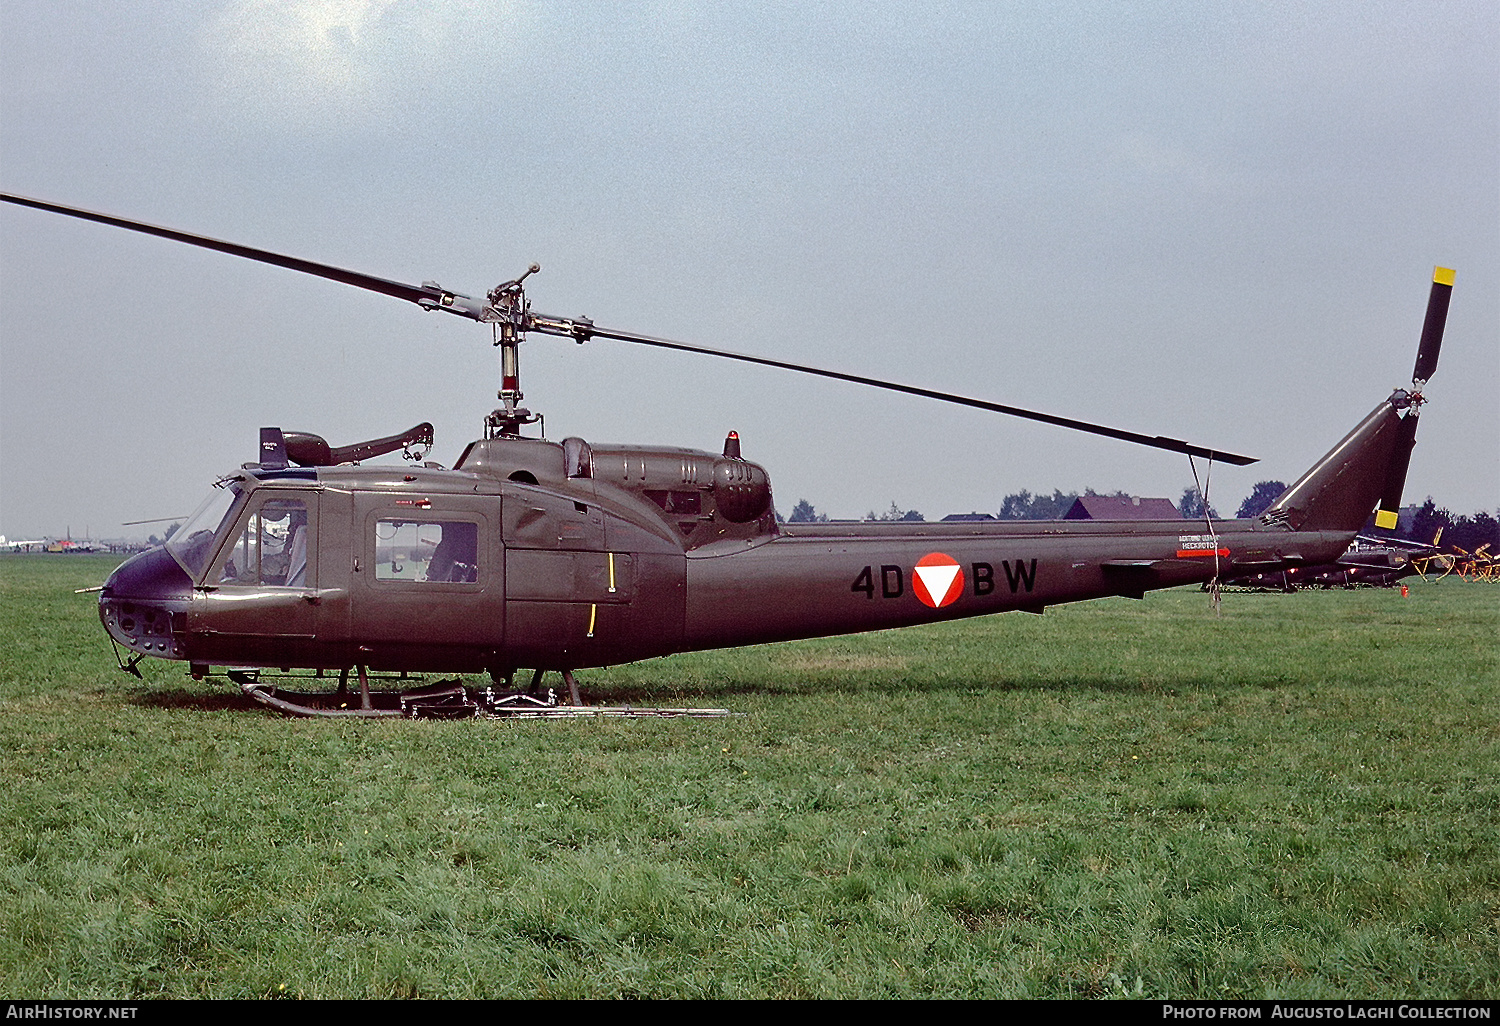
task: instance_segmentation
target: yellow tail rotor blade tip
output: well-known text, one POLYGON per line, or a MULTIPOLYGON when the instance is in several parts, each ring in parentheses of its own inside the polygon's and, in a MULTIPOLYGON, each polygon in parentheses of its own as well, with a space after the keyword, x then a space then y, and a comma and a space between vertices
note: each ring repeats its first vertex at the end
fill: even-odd
POLYGON ((1453 286, 1455 278, 1455 272, 1453 269, 1441 267, 1435 267, 1433 279, 1434 283, 1450 286, 1453 286))

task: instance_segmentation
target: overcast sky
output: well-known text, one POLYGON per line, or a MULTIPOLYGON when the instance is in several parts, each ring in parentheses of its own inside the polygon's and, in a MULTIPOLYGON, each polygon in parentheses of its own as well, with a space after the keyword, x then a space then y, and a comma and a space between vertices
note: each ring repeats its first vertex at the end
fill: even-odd
MULTIPOLYGON (((416 283, 429 279, 474 295, 541 262, 528 286, 535 309, 618 328, 902 381, 1262 457, 1252 468, 1214 467, 1210 500, 1228 515, 1260 479, 1292 480, 1410 374, 1434 264, 1458 269, 1447 336, 1412 463, 1405 501, 1431 495, 1458 514, 1500 506, 1500 12, 1493 0, 1459 3, 603 3, 202 0, 134 4, 0 1, 0 187, 416 283)), ((433 421, 436 459, 450 465, 493 407, 499 378, 487 328, 343 285, 6 204, 0 223, 0 533, 124 535, 123 521, 188 514, 216 476, 254 458, 261 425, 318 432, 339 445, 433 421)), ((538 336, 522 347, 522 387, 552 436, 718 449, 731 428, 769 472, 783 513, 803 497, 838 518, 897 505, 927 514, 997 509, 1006 492, 1096 489, 1175 498, 1193 480, 1185 457, 849 385, 605 341, 579 345, 538 336)))

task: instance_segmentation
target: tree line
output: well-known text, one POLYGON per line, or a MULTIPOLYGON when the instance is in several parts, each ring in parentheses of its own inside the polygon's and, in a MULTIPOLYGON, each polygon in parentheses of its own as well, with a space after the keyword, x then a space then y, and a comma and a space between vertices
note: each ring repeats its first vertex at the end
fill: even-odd
POLYGON ((1471 516, 1463 515, 1454 516, 1448 509, 1437 507, 1433 497, 1429 496, 1416 509, 1409 521, 1398 525, 1399 534, 1393 536, 1431 545, 1441 529, 1441 548, 1454 546, 1471 553, 1486 545, 1491 546, 1491 552, 1500 548, 1500 508, 1493 515, 1487 511, 1478 511, 1471 516))
MULTIPOLYGON (((828 522, 830 518, 826 513, 820 513, 807 499, 800 499, 788 516, 784 518, 777 512, 776 517, 779 522, 801 523, 828 522)), ((922 522, 926 518, 917 510, 901 510, 893 500, 890 508, 881 514, 871 510, 862 520, 872 522, 909 521, 922 522)))
MULTIPOLYGON (((1454 545, 1471 553, 1486 544, 1500 550, 1500 509, 1493 515, 1486 511, 1456 516, 1447 509, 1438 507, 1430 495, 1408 515, 1403 515, 1396 531, 1376 528, 1372 514, 1364 529, 1366 534, 1399 538, 1430 544, 1441 527, 1443 546, 1454 545)), ((995 516, 998 520, 1060 520, 1081 496, 1130 497, 1125 491, 1099 492, 1087 487, 1082 493, 1056 490, 1050 495, 1023 490, 1005 495, 995 516)), ((1268 480, 1256 483, 1235 512, 1237 519, 1260 516, 1286 489, 1284 481, 1268 480)), ((1188 485, 1177 503, 1180 514, 1186 519, 1220 518, 1218 510, 1211 504, 1206 507, 1196 485, 1188 485)), ((926 521, 924 515, 916 510, 903 510, 893 500, 888 510, 878 513, 871 509, 862 520, 871 522, 926 521)), ((805 498, 799 500, 784 521, 792 523, 828 522, 830 518, 805 498)))

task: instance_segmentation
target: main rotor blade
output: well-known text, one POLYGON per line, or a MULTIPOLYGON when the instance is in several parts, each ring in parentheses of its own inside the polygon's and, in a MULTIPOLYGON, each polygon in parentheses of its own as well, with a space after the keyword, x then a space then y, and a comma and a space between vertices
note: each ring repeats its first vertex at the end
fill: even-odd
MULTIPOLYGON (((715 356, 738 361, 845 381, 1004 414, 1166 450, 1207 458, 1240 466, 1256 463, 1259 459, 1195 445, 1182 440, 1160 436, 1152 436, 935 390, 783 361, 694 345, 665 339, 605 329, 590 324, 586 329, 560 330, 538 325, 538 329, 564 335, 607 338, 679 351, 715 356)), ((541 318, 563 324, 573 323, 561 318, 541 318)))
POLYGON ((164 227, 16 195, 0 193, 0 200, 18 205, 100 223, 167 239, 320 277, 418 304, 427 309, 442 309, 478 320, 484 305, 468 297, 448 292, 435 285, 411 285, 299 258, 164 227))
MULTIPOLYGON (((600 337, 723 358, 859 384, 1013 416, 1142 445, 1243 466, 1255 463, 1258 459, 1195 445, 1179 439, 1143 434, 915 386, 636 334, 598 328, 590 323, 537 315, 528 317, 529 329, 581 339, 600 337)), ((482 321, 486 304, 430 283, 416 286, 261 249, 137 221, 1 192, 0 200, 22 206, 113 226, 305 273, 411 302, 428 309, 439 309, 482 321)), ((1450 287, 1444 292, 1429 363, 1435 364, 1450 287)), ((1419 370, 1428 351, 1428 334, 1425 329, 1418 360, 1419 370)), ((1439 285, 1436 281, 1427 319, 1433 323, 1439 285)))
POLYGON ((1435 270, 1413 375, 1418 389, 1430 379, 1436 368, 1456 272, 1452 269, 1437 267, 1435 270))

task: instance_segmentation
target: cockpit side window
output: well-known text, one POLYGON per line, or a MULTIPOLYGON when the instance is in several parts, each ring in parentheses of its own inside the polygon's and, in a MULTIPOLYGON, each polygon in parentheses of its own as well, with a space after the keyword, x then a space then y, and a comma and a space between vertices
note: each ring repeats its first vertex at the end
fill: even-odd
POLYGON ((307 501, 302 498, 276 497, 264 499, 245 520, 243 528, 232 547, 220 556, 218 580, 221 584, 298 587, 308 587, 308 561, 313 541, 307 501))

